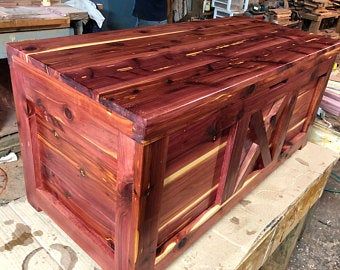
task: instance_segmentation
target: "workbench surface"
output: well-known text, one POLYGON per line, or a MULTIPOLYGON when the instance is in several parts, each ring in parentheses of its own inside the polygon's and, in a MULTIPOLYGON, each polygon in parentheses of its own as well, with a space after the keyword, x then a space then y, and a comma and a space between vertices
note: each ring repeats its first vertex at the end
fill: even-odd
POLYGON ((0 33, 20 31, 48 29, 62 28, 66 28, 70 27, 70 21, 77 20, 84 20, 88 18, 88 13, 84 11, 65 5, 57 5, 48 7, 38 6, 25 6, 5 7, 1 6, 1 1, 0 4, 0 33))
MULTIPOLYGON (((251 193, 217 223, 199 240, 170 266, 169 269, 177 270, 188 269, 194 270, 211 269, 244 269, 250 262, 254 270, 261 266, 321 195, 331 168, 339 156, 335 153, 320 146, 308 143, 305 148, 297 152, 288 160, 267 178, 251 193)), ((77 246, 74 242, 43 213, 36 212, 23 198, 0 208, 0 261, 3 269, 20 270, 60 269, 89 270, 99 269, 90 257, 77 246)))

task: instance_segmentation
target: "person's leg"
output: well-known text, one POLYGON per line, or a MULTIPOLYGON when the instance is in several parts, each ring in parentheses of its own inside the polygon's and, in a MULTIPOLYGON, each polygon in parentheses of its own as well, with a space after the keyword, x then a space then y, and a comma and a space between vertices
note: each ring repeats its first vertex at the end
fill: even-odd
POLYGON ((150 21, 137 18, 137 21, 136 26, 139 27, 152 26, 159 25, 163 25, 167 23, 167 20, 161 21, 150 21))

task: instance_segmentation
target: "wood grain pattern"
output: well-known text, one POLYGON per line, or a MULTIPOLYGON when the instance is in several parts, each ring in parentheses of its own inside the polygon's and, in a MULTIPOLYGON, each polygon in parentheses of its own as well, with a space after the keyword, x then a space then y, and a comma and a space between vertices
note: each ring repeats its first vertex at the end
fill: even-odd
POLYGON ((203 105, 208 109, 224 107, 233 91, 254 84, 262 75, 268 79, 275 78, 277 73, 296 65, 298 61, 315 60, 318 55, 323 54, 336 48, 336 42, 320 37, 246 18, 241 17, 228 20, 215 20, 196 23, 187 23, 162 27, 115 32, 113 36, 108 33, 80 38, 55 40, 15 44, 11 46, 22 50, 19 54, 38 67, 102 103, 111 110, 119 113, 138 123, 136 135, 141 140, 149 138, 147 132, 155 134, 163 133, 184 121, 191 121, 188 112, 200 110, 203 105), (91 54, 90 63, 87 56, 90 48, 91 54), (64 58, 68 59, 66 64, 64 58))
POLYGON ((269 145, 268 138, 264 123, 262 111, 260 110, 253 114, 251 119, 250 124, 251 129, 255 132, 257 141, 258 146, 259 144, 259 149, 260 149, 263 166, 268 166, 272 159, 269 149, 269 145))
POLYGON ((16 108, 18 127, 20 133, 20 137, 21 153, 23 159, 23 163, 25 167, 24 173, 26 192, 27 198, 30 203, 36 210, 40 210, 38 206, 36 195, 36 191, 41 182, 40 171, 36 170, 38 169, 37 162, 39 162, 39 157, 34 158, 34 153, 38 152, 36 141, 36 139, 34 144, 33 142, 30 123, 30 119, 34 113, 32 109, 27 102, 22 86, 22 78, 18 72, 18 70, 14 70, 11 66, 11 73, 13 94, 16 108))
POLYGON ((295 151, 306 144, 306 135, 326 85, 335 56, 339 52, 340 42, 244 17, 235 17, 229 19, 213 20, 100 33, 66 38, 22 42, 9 44, 8 49, 22 142, 28 198, 37 209, 42 208, 63 228, 105 269, 150 269, 164 267, 213 223, 240 200, 295 151))
POLYGON ((237 177, 237 173, 239 166, 242 150, 243 145, 244 145, 248 129, 250 119, 250 115, 248 114, 241 118, 230 130, 225 151, 225 154, 223 162, 223 166, 221 172, 219 187, 216 199, 216 202, 219 204, 225 201, 229 197, 231 196, 235 188, 237 177))
POLYGON ((168 143, 168 137, 165 137, 145 147, 138 145, 136 146, 136 150, 138 157, 135 161, 135 173, 132 211, 134 216, 132 223, 135 247, 130 258, 133 269, 149 269, 154 267, 154 265, 156 254, 159 219, 159 213, 160 211, 164 176, 166 163, 168 143))
POLYGON ((114 265, 115 269, 133 269, 133 262, 131 258, 134 246, 135 239, 129 224, 131 224, 133 220, 133 199, 134 179, 135 175, 134 168, 134 164, 136 152, 136 142, 124 134, 119 131, 118 138, 118 144, 124 146, 119 148, 118 155, 117 186, 118 195, 117 197, 115 209, 116 231, 114 245, 117 256, 114 265))

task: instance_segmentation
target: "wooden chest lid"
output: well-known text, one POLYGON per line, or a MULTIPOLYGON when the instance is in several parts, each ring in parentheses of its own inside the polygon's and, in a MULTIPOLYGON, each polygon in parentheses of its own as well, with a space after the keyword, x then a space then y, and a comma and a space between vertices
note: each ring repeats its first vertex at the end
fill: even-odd
POLYGON ((201 114, 226 106, 228 99, 233 95, 249 86, 256 86, 258 82, 277 76, 287 69, 323 55, 329 57, 338 52, 340 42, 323 37, 245 17, 235 17, 226 19, 201 21, 146 28, 139 28, 62 38, 14 43, 9 45, 9 53, 17 55, 33 65, 53 76, 119 114, 133 121, 141 130, 141 138, 148 129, 157 129, 165 126, 169 129, 177 124, 178 119, 189 121, 201 114))

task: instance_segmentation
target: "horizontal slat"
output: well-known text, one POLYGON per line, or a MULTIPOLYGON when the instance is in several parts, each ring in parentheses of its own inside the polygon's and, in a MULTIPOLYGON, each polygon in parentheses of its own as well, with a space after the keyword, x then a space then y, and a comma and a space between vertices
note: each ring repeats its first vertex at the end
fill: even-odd
POLYGON ((192 221, 196 217, 207 209, 214 203, 216 195, 217 186, 216 186, 204 194, 186 207, 180 211, 170 219, 159 227, 158 240, 158 245, 163 244, 167 240, 175 233, 192 221))
POLYGON ((230 119, 221 112, 218 112, 198 120, 195 122, 189 123, 184 127, 173 133, 169 137, 169 144, 167 164, 167 176, 168 176, 199 157, 206 154, 225 142, 225 137, 230 119))
POLYGON ((166 171, 167 176, 164 181, 164 186, 161 205, 160 222, 161 234, 163 235, 163 230, 169 232, 176 230, 177 227, 182 225, 183 217, 185 217, 184 221, 192 219, 197 214, 197 206, 203 201, 206 206, 208 201, 211 202, 211 197, 214 197, 211 192, 213 188, 215 191, 220 174, 223 158, 225 143, 222 143, 190 163, 186 164, 171 174, 166 171))
MULTIPOLYGON (((70 164, 77 167, 77 168, 81 173, 83 175, 88 176, 93 178, 99 187, 101 187, 108 192, 115 192, 116 184, 117 168, 115 163, 112 163, 112 167, 107 167, 95 156, 89 156, 88 152, 84 149, 76 145, 72 145, 72 139, 68 140, 68 137, 61 134, 54 130, 46 127, 44 121, 37 117, 37 136, 48 144, 61 154, 66 160, 70 160, 70 164)), ((89 144, 89 148, 91 147, 89 144)))
MULTIPOLYGON (((90 48, 94 58, 91 62, 91 66, 96 67, 100 66, 107 69, 107 71, 111 70, 112 75, 114 75, 115 68, 126 61, 132 64, 134 59, 138 59, 143 62, 147 59, 151 59, 156 56, 176 54, 184 55, 191 52, 198 51, 205 48, 217 46, 224 42, 234 42, 237 32, 233 29, 226 30, 224 27, 215 27, 213 32, 210 28, 204 28, 199 30, 197 36, 186 32, 182 32, 163 36, 161 39, 152 37, 143 39, 143 41, 136 39, 93 46, 90 48)), ((86 56, 87 56, 89 48, 85 47, 41 54, 34 56, 35 59, 47 65, 52 69, 57 70, 61 73, 76 71, 89 66, 86 56), (72 62, 65 65, 61 60, 66 57, 72 59, 72 62)), ((256 35, 248 30, 251 30, 259 26, 244 23, 239 25, 239 34, 244 34, 243 39, 249 37, 256 35)), ((263 33, 263 30, 257 34, 263 33)))
MULTIPOLYGON (((83 171, 82 166, 84 164, 79 164, 71 158, 63 153, 40 135, 38 134, 40 154, 40 162, 49 170, 42 171, 44 179, 47 180, 46 184, 51 187, 63 189, 63 196, 75 201, 73 205, 81 208, 85 211, 91 212, 93 210, 91 218, 97 222, 108 231, 114 231, 114 210, 116 195, 116 193, 114 189, 104 185, 104 180, 99 176, 93 175, 91 171, 83 171), (55 176, 57 180, 52 179, 49 183, 48 179, 55 176), (87 210, 92 204, 93 206, 92 210, 87 210), (47 172, 52 170, 52 175, 47 172), (70 190, 66 189, 69 186, 70 190)), ((76 211, 74 214, 82 216, 82 213, 76 211)), ((103 232, 103 228, 99 231, 103 232)))
POLYGON ((103 240, 109 239, 114 240, 115 225, 113 221, 104 216, 102 212, 102 208, 100 204, 98 204, 98 200, 91 200, 95 196, 91 196, 87 193, 83 193, 75 184, 70 181, 64 181, 60 178, 53 172, 47 168, 48 167, 43 166, 44 174, 44 178, 43 178, 46 189, 48 191, 60 201, 66 207, 76 216, 81 219, 88 228, 92 230, 96 233, 100 235, 103 240))
POLYGON ((90 47, 102 44, 106 44, 120 42, 128 40, 140 39, 143 44, 144 39, 151 37, 158 38, 176 33, 188 32, 198 28, 198 27, 211 29, 219 25, 222 26, 229 26, 236 25, 249 20, 248 18, 233 18, 233 22, 219 21, 213 20, 201 22, 182 23, 180 29, 178 29, 178 24, 168 25, 164 27, 144 28, 114 31, 108 31, 100 33, 85 35, 87 36, 77 36, 73 39, 65 38, 51 40, 47 41, 47 40, 38 42, 34 41, 29 41, 18 44, 11 44, 12 47, 21 50, 25 53, 38 54, 45 53, 48 51, 61 51, 67 49, 73 48, 90 47), (35 47, 35 50, 27 49, 28 46, 35 47))
POLYGON ((116 157, 117 147, 117 129, 126 134, 131 136, 132 132, 132 122, 108 111, 102 106, 98 105, 97 103, 64 84, 36 69, 31 67, 18 58, 14 58, 15 68, 19 74, 24 74, 22 81, 22 85, 27 99, 31 101, 44 116, 49 121, 58 127, 58 121, 76 131, 87 140, 97 145, 97 147, 112 157, 116 157))
MULTIPOLYGON (((112 99, 116 104, 129 109, 133 112, 142 116, 150 118, 154 110, 171 110, 181 98, 179 105, 188 100, 194 100, 200 96, 220 91, 227 88, 231 88, 235 82, 243 83, 243 78, 252 78, 256 75, 263 74, 274 68, 278 68, 283 66, 287 63, 294 60, 305 58, 307 55, 294 50, 299 47, 306 48, 306 43, 310 38, 306 37, 298 41, 293 41, 278 37, 270 42, 265 42, 263 46, 258 46, 258 41, 253 43, 251 48, 251 40, 244 39, 243 42, 246 49, 235 52, 241 45, 231 46, 227 43, 218 50, 210 52, 214 48, 207 48, 206 53, 203 49, 202 54, 207 54, 211 60, 215 58, 215 63, 206 64, 202 67, 194 68, 179 76, 170 77, 165 80, 157 80, 142 86, 138 86, 139 92, 135 93, 131 92, 135 86, 130 84, 128 89, 122 89, 116 92, 113 86, 111 93, 102 96, 106 99, 112 99), (163 99, 171 100, 172 104, 164 104, 160 106, 163 99), (277 55, 286 53, 284 59, 277 58, 277 55), (168 80, 173 81, 168 84, 168 80), (282 47, 278 46, 283 43, 282 47), (291 48, 288 52, 285 51, 291 48), (155 107, 151 106, 153 103, 155 107), (179 95, 184 92, 185 94, 179 95)), ((199 61, 202 55, 198 54, 194 56, 190 56, 192 62, 199 61)), ((322 48, 321 42, 318 48, 322 48)), ((154 61, 160 61, 157 57, 154 61)), ((150 59, 145 59, 145 61, 150 61, 150 59)), ((173 65, 177 63, 173 60, 173 65)), ((163 68, 169 66, 165 64, 163 68)), ((159 62, 163 64, 164 60, 159 62)), ((124 76, 123 72, 120 76, 124 76)))

